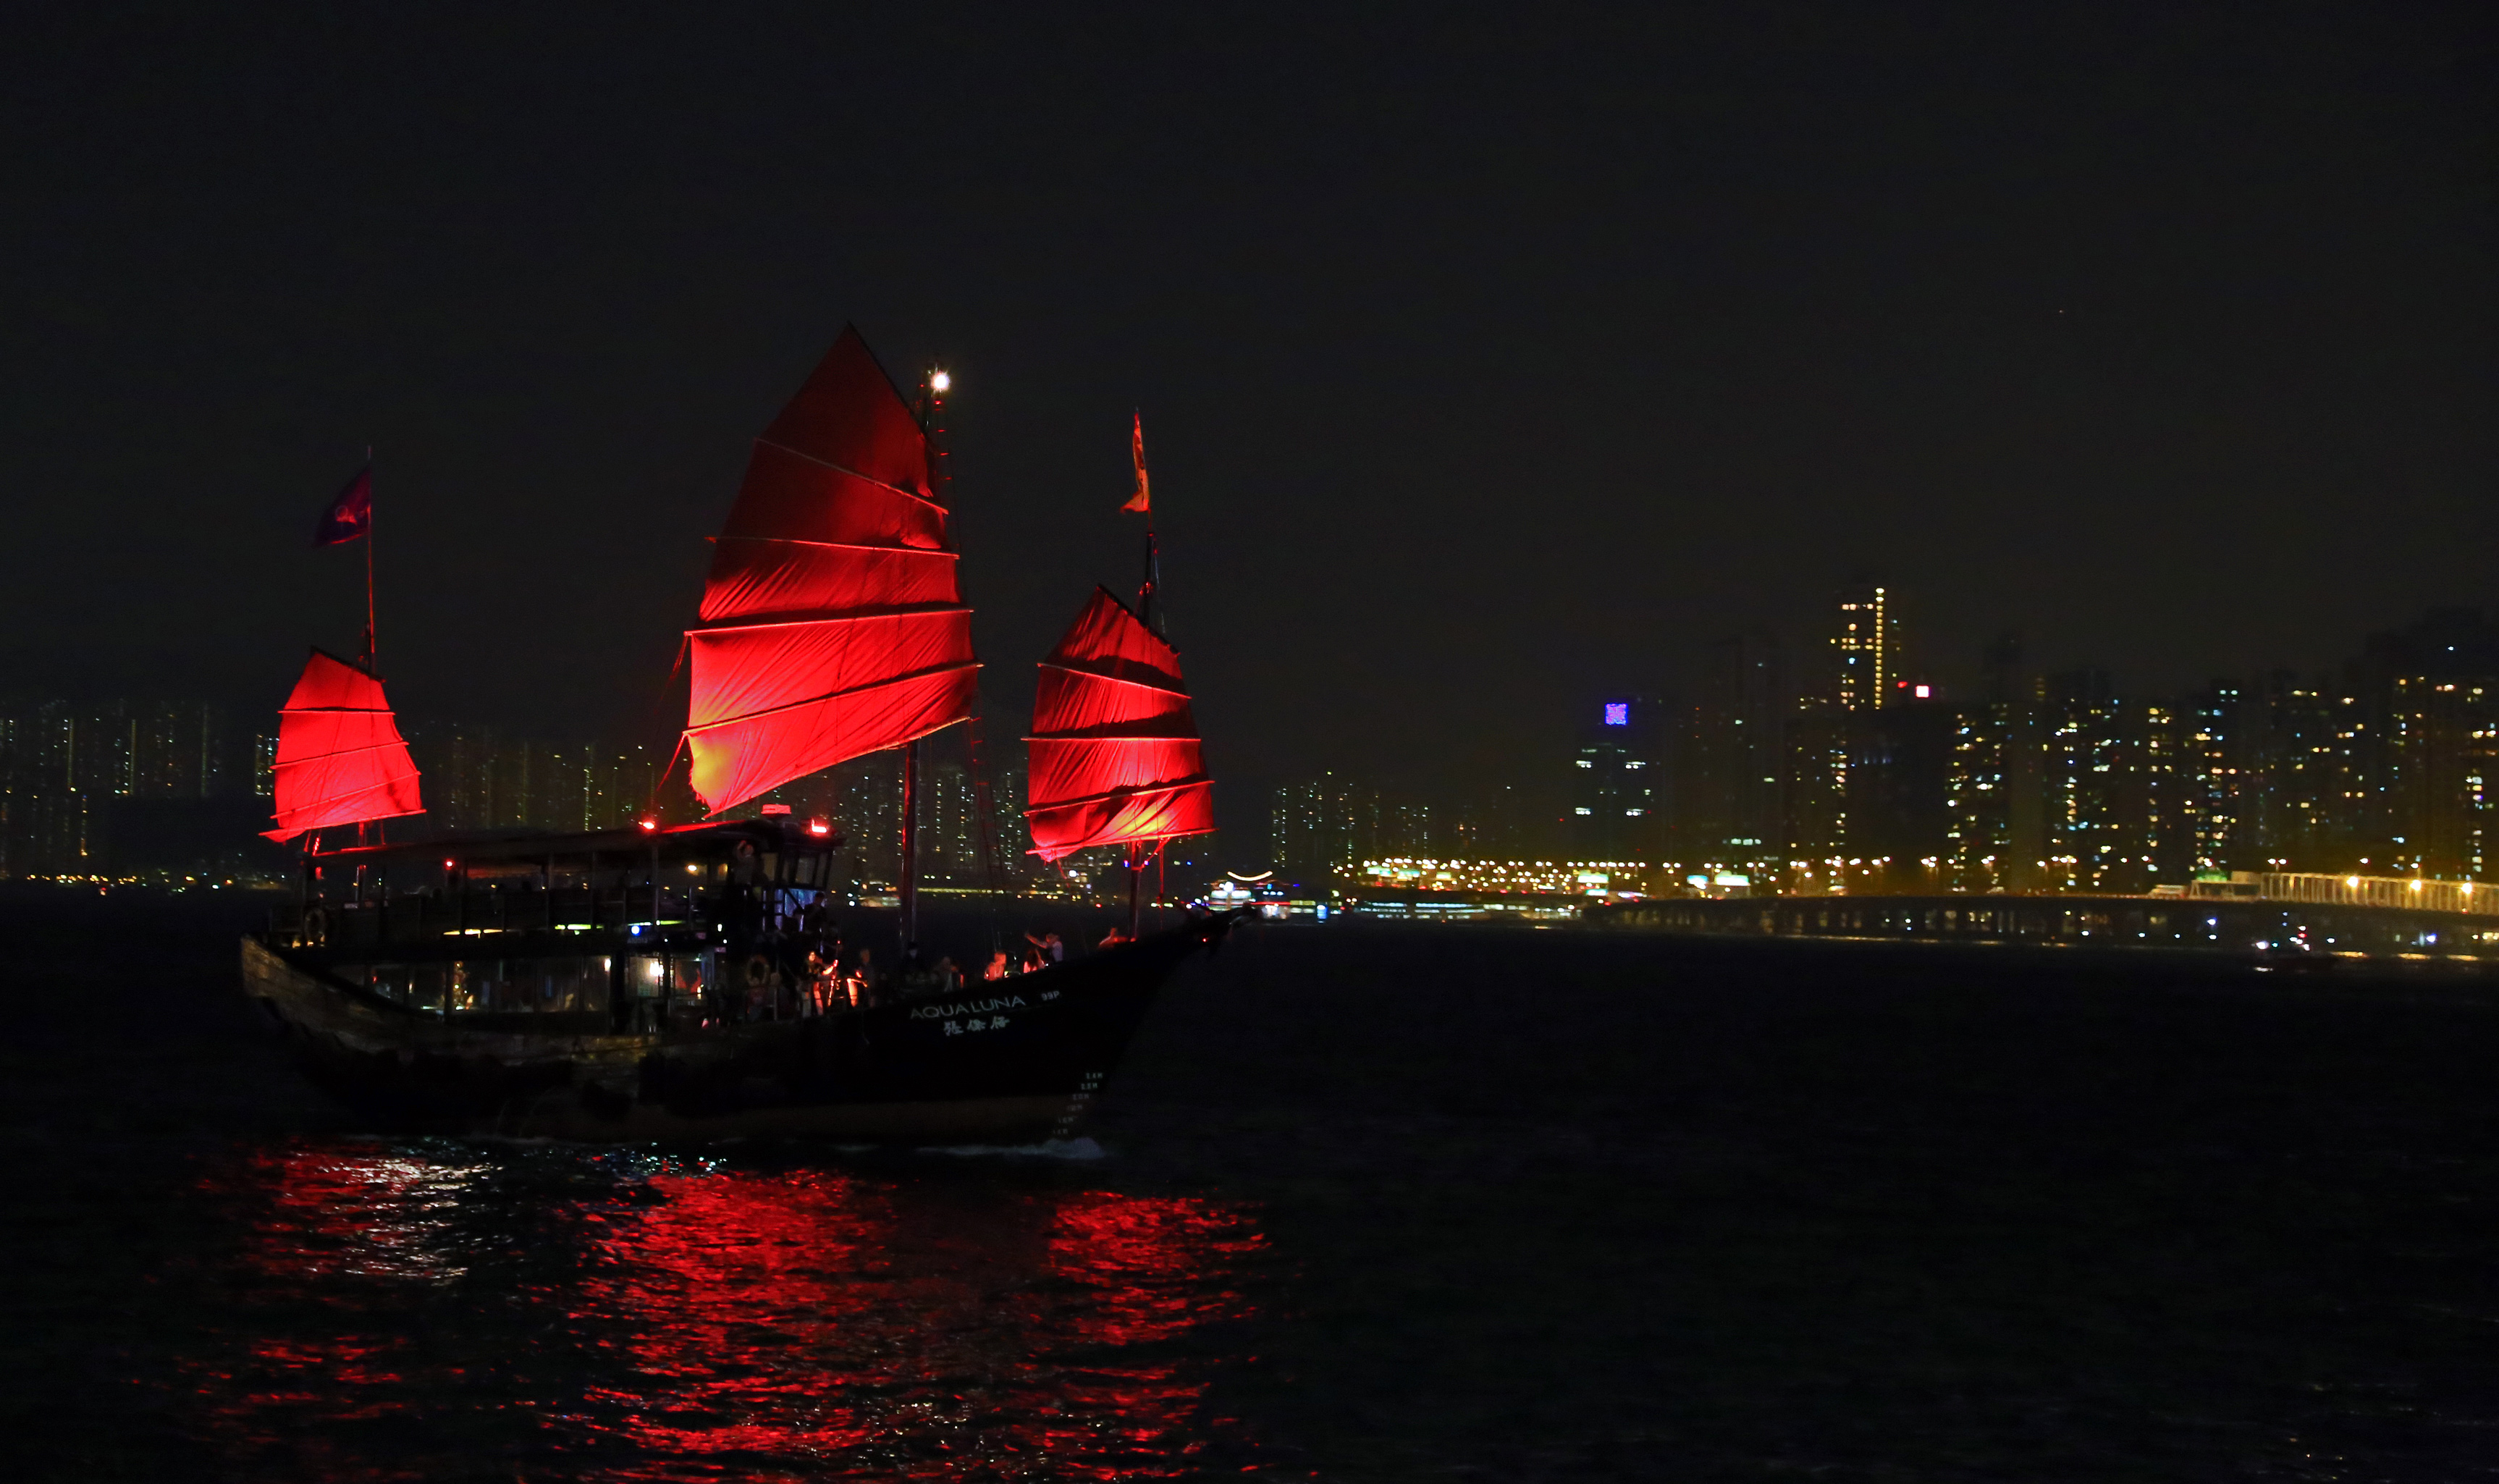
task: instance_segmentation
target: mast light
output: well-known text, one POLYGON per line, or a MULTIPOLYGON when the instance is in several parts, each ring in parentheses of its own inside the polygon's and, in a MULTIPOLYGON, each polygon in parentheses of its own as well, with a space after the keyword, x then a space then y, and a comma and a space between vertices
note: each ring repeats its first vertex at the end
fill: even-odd
POLYGON ((951 388, 951 374, 940 368, 932 371, 929 380, 932 390, 940 394, 948 392, 951 388))

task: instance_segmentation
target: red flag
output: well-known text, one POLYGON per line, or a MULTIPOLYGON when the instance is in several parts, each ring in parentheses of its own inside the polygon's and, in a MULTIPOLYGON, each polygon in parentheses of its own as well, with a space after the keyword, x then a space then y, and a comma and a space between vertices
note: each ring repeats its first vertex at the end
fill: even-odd
POLYGON ((1135 487, 1133 495, 1121 508, 1126 511, 1150 513, 1149 480, 1144 452, 1141 414, 1138 413, 1132 436, 1132 456, 1135 472, 1135 487))
POLYGON ((349 480, 324 510, 313 534, 313 545, 319 547, 345 542, 369 535, 371 525, 371 469, 369 465, 349 480))

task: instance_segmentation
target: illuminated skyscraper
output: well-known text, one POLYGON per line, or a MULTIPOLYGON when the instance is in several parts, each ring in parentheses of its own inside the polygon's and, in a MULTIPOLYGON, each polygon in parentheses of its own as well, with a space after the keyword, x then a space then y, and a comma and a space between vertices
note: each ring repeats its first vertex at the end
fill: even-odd
POLYGON ((1899 667, 1898 619, 1892 596, 1884 586, 1862 582, 1842 592, 1832 640, 1835 664, 1833 698, 1843 711, 1870 711, 1886 703, 1899 667))
POLYGON ((1583 729, 1574 758, 1567 835, 1574 859, 1656 860, 1663 838, 1661 807, 1666 798, 1664 704, 1647 696, 1607 698, 1598 706, 1594 725, 1583 729))

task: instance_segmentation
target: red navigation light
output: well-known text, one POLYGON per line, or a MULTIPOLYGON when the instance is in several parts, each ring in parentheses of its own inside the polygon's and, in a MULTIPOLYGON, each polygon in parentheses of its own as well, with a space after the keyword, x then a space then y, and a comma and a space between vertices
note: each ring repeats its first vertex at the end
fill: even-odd
POLYGON ((810 834, 816 836, 828 836, 831 832, 829 822, 822 818, 810 818, 807 823, 807 829, 810 834))
POLYGON ((442 863, 446 870, 456 868, 456 861, 447 857, 442 863))
POLYGON ((646 833, 655 833, 659 827, 659 820, 654 816, 645 816, 637 822, 641 830, 646 833))

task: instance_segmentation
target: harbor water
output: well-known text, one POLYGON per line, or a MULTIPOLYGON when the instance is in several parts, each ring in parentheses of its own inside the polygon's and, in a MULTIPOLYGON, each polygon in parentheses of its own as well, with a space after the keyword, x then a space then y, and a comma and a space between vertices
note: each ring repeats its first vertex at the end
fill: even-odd
POLYGON ((0 1075, 0 1346, 12 1477, 38 1479, 2459 1479, 2499 1474, 2499 990, 2473 969, 2437 964, 2298 974, 2126 952, 1719 940, 1494 926, 1252 928, 1175 981, 1082 1141, 1031 1149, 868 1151, 774 1145, 668 1148, 410 1140, 360 1126, 298 1082, 236 991, 235 940, 259 909, 244 899, 16 887, 0 896, 0 987, 12 1009, 0 1075))

